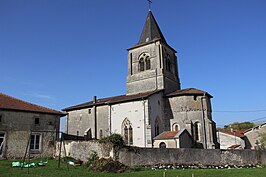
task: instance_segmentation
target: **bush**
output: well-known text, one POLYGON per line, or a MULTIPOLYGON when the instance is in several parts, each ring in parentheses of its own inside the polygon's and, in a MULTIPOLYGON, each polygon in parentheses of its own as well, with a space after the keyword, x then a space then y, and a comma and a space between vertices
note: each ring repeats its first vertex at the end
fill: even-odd
POLYGON ((122 136, 118 134, 110 134, 112 135, 103 138, 98 141, 101 143, 105 143, 110 142, 112 143, 117 147, 121 148, 125 146, 125 143, 122 136))
POLYGON ((87 167, 91 168, 92 164, 97 160, 100 158, 99 157, 96 151, 92 151, 89 157, 88 158, 88 162, 87 160, 86 167, 87 167))

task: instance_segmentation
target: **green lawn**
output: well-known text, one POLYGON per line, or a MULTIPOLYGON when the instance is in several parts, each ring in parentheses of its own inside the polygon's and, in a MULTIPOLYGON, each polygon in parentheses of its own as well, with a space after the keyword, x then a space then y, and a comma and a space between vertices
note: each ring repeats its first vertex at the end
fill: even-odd
POLYGON ((104 177, 123 176, 128 177, 142 177, 146 176, 159 177, 163 177, 164 171, 166 177, 191 177, 193 173, 195 177, 266 177, 266 167, 262 168, 250 169, 205 169, 207 170, 199 169, 195 169, 187 170, 189 169, 181 170, 155 170, 145 169, 138 171, 134 171, 117 174, 113 173, 96 173, 89 170, 83 166, 78 166, 76 167, 70 166, 68 171, 66 164, 62 163, 60 169, 57 168, 58 161, 50 160, 47 166, 43 167, 30 168, 30 172, 28 175, 28 169, 24 168, 22 171, 20 168, 11 168, 11 161, 5 160, 0 160, 0 177, 14 177, 16 176, 21 177, 25 176, 30 177, 81 177, 90 177, 88 176, 95 177, 99 176, 104 177))

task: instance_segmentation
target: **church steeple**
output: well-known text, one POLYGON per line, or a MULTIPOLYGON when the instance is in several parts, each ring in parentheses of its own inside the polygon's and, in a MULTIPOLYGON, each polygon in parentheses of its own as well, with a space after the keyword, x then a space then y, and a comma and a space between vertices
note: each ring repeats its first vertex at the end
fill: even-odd
POLYGON ((180 83, 178 73, 178 65, 177 61, 176 52, 173 48, 168 45, 151 11, 149 11, 138 43, 134 46, 128 49, 128 65, 127 88, 127 95, 148 92, 148 91, 163 90, 166 94, 180 89, 180 83))
POLYGON ((149 10, 146 20, 146 21, 143 28, 139 42, 138 41, 137 45, 141 45, 158 40, 162 40, 160 41, 166 44, 167 44, 165 39, 151 11, 149 10))

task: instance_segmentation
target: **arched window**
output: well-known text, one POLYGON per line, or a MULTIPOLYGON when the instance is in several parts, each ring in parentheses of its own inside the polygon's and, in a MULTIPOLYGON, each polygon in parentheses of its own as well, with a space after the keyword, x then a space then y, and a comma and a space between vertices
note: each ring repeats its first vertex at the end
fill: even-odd
POLYGON ((166 148, 166 144, 163 142, 162 142, 159 144, 159 148, 164 148, 162 149, 166 148))
POLYGON ((129 136, 129 144, 132 145, 133 143, 133 132, 131 124, 129 127, 129 134, 128 132, 129 136))
POLYGON ((124 140, 126 143, 127 145, 128 143, 127 144, 128 140, 129 139, 128 136, 128 127, 126 125, 124 128, 124 140))
POLYGON ((145 63, 144 65, 144 59, 141 58, 139 61, 139 71, 144 71, 144 67, 145 63))
POLYGON ((148 57, 146 60, 146 70, 149 70, 151 66, 150 65, 150 59, 148 57))
POLYGON ((132 126, 130 122, 127 118, 125 118, 122 124, 122 132, 124 140, 127 145, 133 145, 133 130, 132 126))
POLYGON ((171 72, 171 66, 172 68, 171 63, 170 56, 168 53, 165 59, 165 66, 166 68, 165 69, 170 72, 171 72))
POLYGON ((200 140, 200 123, 199 122, 195 122, 194 124, 195 134, 195 140, 198 141, 200 140))
POLYGON ((159 127, 160 121, 159 123, 159 119, 158 117, 155 121, 155 136, 159 135, 160 131, 159 127))
POLYGON ((101 128, 99 134, 100 135, 100 139, 103 138, 103 130, 101 128))
POLYGON ((92 139, 92 133, 90 128, 86 133, 86 139, 88 140, 92 139))
POLYGON ((179 131, 180 129, 179 124, 175 123, 172 125, 172 131, 179 131))
POLYGON ((147 53, 142 53, 139 57, 139 70, 140 72, 143 71, 151 69, 150 57, 149 59, 150 55, 147 53))

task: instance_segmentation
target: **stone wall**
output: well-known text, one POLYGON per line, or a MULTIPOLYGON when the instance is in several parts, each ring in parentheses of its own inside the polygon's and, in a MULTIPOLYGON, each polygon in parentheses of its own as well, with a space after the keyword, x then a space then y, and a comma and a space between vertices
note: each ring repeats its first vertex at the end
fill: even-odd
POLYGON ((136 166, 143 165, 147 166, 158 164, 185 164, 189 165, 193 164, 202 165, 239 165, 258 164, 263 163, 261 164, 266 164, 266 151, 262 151, 260 152, 252 150, 231 150, 209 149, 191 149, 187 148, 187 149, 183 148, 179 149, 168 149, 146 148, 132 148, 128 149, 122 149, 119 154, 119 161, 124 164, 130 166, 136 166))
POLYGON ((3 152, 0 157, 11 159, 18 159, 23 158, 26 151, 27 145, 29 140, 30 132, 40 135, 39 150, 31 150, 31 156, 40 157, 53 157, 55 148, 54 143, 59 137, 59 134, 54 132, 59 132, 60 119, 60 115, 55 115, 43 113, 38 113, 18 111, 4 110, 0 110, 0 115, 2 116, 2 120, 0 124, 0 131, 4 136, 3 152))
MULTIPOLYGON (((172 149, 168 148, 164 149, 156 148, 146 148, 128 147, 120 150, 119 155, 119 161, 124 164, 130 166, 150 166, 158 164, 180 164, 193 165, 191 164, 200 165, 217 165, 215 166, 224 165, 233 165, 266 164, 266 151, 244 150, 232 150, 210 149, 198 149, 188 148, 172 149)), ((112 144, 108 144, 100 143, 96 141, 65 141, 65 145, 66 153, 65 153, 63 145, 61 151, 61 157, 67 156, 75 158, 86 162, 92 153, 95 151, 100 158, 107 158, 111 157, 114 158, 114 149, 112 144)), ((56 145, 56 156, 59 157, 59 149, 60 145, 59 142, 56 145)))
MULTIPOLYGON (((27 151, 27 158, 28 156, 28 150, 26 151, 28 141, 29 141, 30 132, 28 131, 6 131, 6 136, 7 142, 6 140, 5 146, 4 157, 8 159, 22 159, 24 156, 27 151)), ((53 136, 51 140, 51 133, 47 132, 35 132, 39 134, 41 138, 40 149, 38 152, 31 152, 30 156, 33 157, 53 157, 53 156, 55 152, 54 142, 54 138, 53 136)))
MULTIPOLYGON (((61 157, 63 157, 67 156, 72 157, 78 160, 78 159, 84 162, 86 162, 89 160, 88 159, 93 152, 96 152, 100 159, 101 158, 106 158, 113 157, 113 145, 109 143, 100 143, 96 141, 64 141, 65 147, 64 147, 62 142, 61 153, 61 157)), ((57 157, 59 156, 60 148, 60 143, 59 141, 56 145, 56 152, 55 156, 57 157)))

